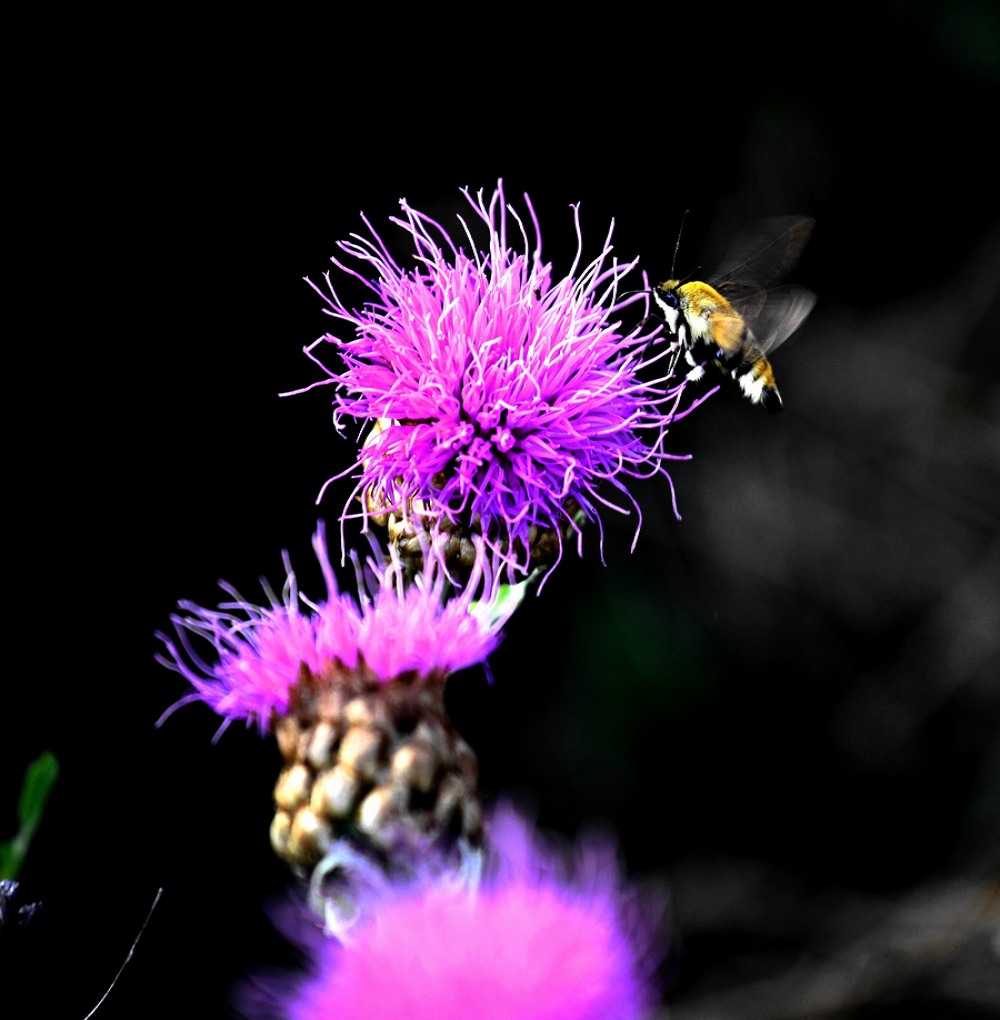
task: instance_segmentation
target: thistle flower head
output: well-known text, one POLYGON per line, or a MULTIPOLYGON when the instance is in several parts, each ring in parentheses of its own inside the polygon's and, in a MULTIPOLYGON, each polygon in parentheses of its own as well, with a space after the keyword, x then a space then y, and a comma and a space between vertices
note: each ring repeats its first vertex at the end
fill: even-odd
POLYGON ((313 948, 313 975, 296 990, 280 989, 281 1011, 290 1020, 306 1020, 405 1017, 415 1020, 456 1020, 473 1016, 485 1020, 638 1020, 652 998, 650 971, 655 959, 652 932, 625 891, 613 849, 606 844, 582 846, 574 865, 542 843, 525 822, 505 808, 492 819, 489 857, 478 881, 465 881, 430 871, 415 882, 390 887, 342 941, 330 938, 313 948))
POLYGON ((286 555, 287 578, 280 597, 264 582, 268 605, 257 606, 242 598, 229 584, 220 585, 234 600, 211 610, 186 601, 179 604, 182 613, 172 617, 177 639, 158 633, 167 650, 157 660, 184 675, 194 690, 174 706, 201 699, 224 718, 224 726, 240 718, 268 730, 275 714, 282 715, 288 708, 291 690, 300 679, 302 667, 317 676, 331 665, 350 670, 362 670, 367 679, 385 683, 409 674, 437 678, 486 660, 500 640, 500 630, 515 608, 484 555, 477 557, 473 576, 461 591, 444 600, 450 582, 433 549, 428 548, 423 572, 407 585, 398 560, 384 566, 368 561, 367 582, 359 575, 359 599, 339 591, 328 553, 322 522, 312 541, 327 586, 327 599, 314 604, 301 595, 286 555), (191 640, 199 636, 211 645, 214 655, 205 662, 191 640))
POLYGON ((598 520, 601 505, 628 513, 612 499, 615 491, 639 511, 626 486, 628 478, 667 474, 668 461, 679 458, 664 449, 669 424, 692 408, 679 409, 683 383, 674 382, 669 347, 651 344, 640 323, 627 331, 619 314, 639 297, 619 296, 620 284, 637 263, 621 265, 611 258, 610 230, 599 257, 585 265, 578 206, 573 206, 578 248, 568 275, 556 280, 551 264, 542 261, 540 226, 525 195, 531 231, 498 186, 490 199, 463 191, 473 216, 487 232, 487 244, 479 248, 467 222, 458 217, 468 247, 453 239, 444 227, 402 201, 402 217, 390 220, 408 234, 415 250, 412 266, 401 266, 366 219, 371 235, 339 243, 343 253, 362 264, 360 272, 334 257, 335 267, 362 281, 375 296, 358 311, 346 307, 327 272, 326 312, 345 326, 344 335, 325 334, 306 349, 328 376, 318 385, 335 384, 335 420, 370 420, 376 425, 347 474, 355 476, 364 516, 394 514, 433 529, 455 523, 477 531, 514 566, 526 569, 533 529, 554 530, 561 544, 564 530, 580 534, 578 520, 598 520), (323 365, 315 349, 332 344, 343 363, 338 371, 323 365))

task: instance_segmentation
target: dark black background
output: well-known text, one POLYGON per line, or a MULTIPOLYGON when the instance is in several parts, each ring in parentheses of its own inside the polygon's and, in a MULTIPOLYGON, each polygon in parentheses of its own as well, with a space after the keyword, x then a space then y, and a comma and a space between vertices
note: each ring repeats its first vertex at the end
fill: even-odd
MULTIPOLYGON (((229 987, 241 974, 288 959, 264 909, 290 882, 266 839, 278 753, 269 741, 235 727, 213 744, 217 719, 198 705, 153 725, 185 688, 152 658, 178 598, 214 605, 219 577, 254 595, 260 574, 280 582, 286 548, 308 593, 321 591, 308 543, 318 515, 334 522, 347 490, 314 505, 321 484, 353 459, 330 423, 330 391, 278 398, 318 377, 301 350, 328 326, 304 275, 318 281, 338 240, 362 229, 361 212, 387 237, 399 197, 453 225, 462 186, 530 193, 556 273, 567 271, 575 248, 570 203, 580 202, 586 252, 595 255, 613 217, 616 254, 666 276, 683 210, 682 272, 696 269, 759 216, 802 211, 818 221, 795 278, 820 294, 812 319, 775 359, 788 411, 773 418, 724 393, 676 430, 679 523, 662 481, 635 487, 645 516, 636 554, 628 552, 635 520, 608 517, 602 567, 595 532, 515 619, 494 661, 495 685, 474 669, 451 680, 452 715, 479 755, 486 794, 530 797, 544 826, 570 834, 593 819, 615 826, 631 876, 669 884, 675 907, 673 953, 662 977, 676 1017, 696 1016, 700 998, 830 950, 837 904, 892 903, 936 881, 988 874, 998 801, 998 482, 997 299, 1000 241, 994 157, 1000 45, 995 10, 967 2, 730 15, 688 9, 574 11, 546 26, 513 9, 340 23, 185 25, 127 29, 134 46, 108 48, 100 24, 60 25, 58 44, 32 42, 60 84, 58 102, 26 88, 16 116, 14 306, 9 383, 9 661, 3 709, 1 837, 13 834, 16 791, 26 763, 46 748, 59 756, 61 776, 20 878, 44 912, 0 947, 3 990, 17 1015, 84 1017, 110 983, 160 886, 164 896, 122 980, 97 1016, 229 1015, 229 987), (796 892, 777 935, 764 921, 779 909, 764 895, 757 917, 705 919, 695 890, 739 885, 749 868, 796 892)), ((873 999, 875 1011, 976 1007, 930 980, 873 999)))

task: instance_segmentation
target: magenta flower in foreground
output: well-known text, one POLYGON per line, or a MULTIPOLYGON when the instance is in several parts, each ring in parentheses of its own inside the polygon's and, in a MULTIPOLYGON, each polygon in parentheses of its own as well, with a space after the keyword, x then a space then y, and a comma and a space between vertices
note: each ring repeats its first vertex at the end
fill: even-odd
POLYGON ((651 965, 656 964, 652 933, 621 886, 619 867, 611 847, 586 845, 578 854, 574 869, 550 848, 542 846, 529 827, 507 809, 495 816, 490 831, 491 854, 477 885, 430 874, 411 884, 393 887, 350 932, 343 943, 331 938, 316 950, 312 977, 291 994, 275 988, 288 1020, 469 1020, 636 1020, 652 1002, 651 965))
POLYGON ((351 670, 363 670, 366 677, 385 683, 410 674, 439 679, 452 672, 484 661, 500 641, 500 628, 513 611, 516 601, 500 602, 496 575, 488 570, 485 556, 477 558, 474 575, 463 589, 444 601, 448 580, 430 551, 422 574, 406 587, 397 563, 384 567, 368 564, 374 579, 371 595, 362 588, 360 601, 339 592, 327 549, 322 523, 312 540, 327 586, 327 600, 314 604, 301 596, 286 557, 287 578, 281 600, 265 585, 270 604, 262 607, 245 602, 230 586, 221 585, 235 600, 214 610, 181 601, 185 614, 171 617, 179 640, 159 634, 167 649, 158 661, 182 674, 195 689, 173 707, 201 699, 225 719, 224 726, 239 718, 269 730, 275 714, 283 715, 288 709, 291 690, 300 678, 303 665, 313 675, 325 674, 332 664, 351 670), (201 637, 213 647, 212 661, 205 662, 191 643, 190 635, 201 637))
POLYGON ((334 258, 337 268, 365 283, 375 297, 360 310, 347 309, 327 272, 326 312, 348 327, 343 337, 327 333, 306 350, 330 377, 315 385, 334 384, 337 427, 348 417, 376 424, 351 469, 362 501, 361 516, 416 518, 424 528, 459 526, 477 531, 512 564, 525 568, 538 528, 556 533, 561 553, 563 534, 579 533, 579 519, 598 520, 601 505, 629 512, 612 500, 615 491, 638 509, 626 486, 628 478, 665 475, 670 460, 685 459, 664 450, 669 425, 694 407, 679 408, 684 383, 674 381, 669 347, 642 334, 641 313, 631 329, 621 326, 621 311, 643 298, 618 295, 623 280, 636 264, 611 261, 610 233, 598 258, 584 264, 578 207, 573 206, 578 248, 568 275, 555 280, 551 264, 541 261, 541 232, 529 199, 525 197, 532 233, 498 187, 488 201, 465 190, 475 229, 488 232, 481 249, 463 218, 457 243, 442 226, 402 201, 403 218, 390 219, 410 236, 414 249, 412 264, 399 265, 366 219, 372 237, 340 242, 341 250, 363 265, 357 270, 334 258), (344 363, 338 371, 323 365, 315 351, 323 342, 333 346, 344 363))

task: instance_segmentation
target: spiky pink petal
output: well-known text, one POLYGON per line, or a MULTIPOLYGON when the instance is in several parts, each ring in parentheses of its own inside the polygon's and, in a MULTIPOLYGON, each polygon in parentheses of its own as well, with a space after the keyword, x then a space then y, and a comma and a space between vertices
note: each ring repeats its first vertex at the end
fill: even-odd
POLYGON ((416 500, 428 515, 480 523, 487 540, 516 560, 515 543, 524 558, 531 526, 557 530, 571 520, 567 504, 598 520, 600 506, 629 511, 611 500, 616 492, 639 511, 625 484, 629 478, 664 474, 671 460, 686 458, 665 451, 669 425, 692 409, 679 407, 684 383, 674 378, 670 347, 643 330, 641 314, 630 331, 622 327, 620 315, 627 305, 646 300, 634 290, 619 297, 620 286, 636 264, 611 261, 610 231, 599 257, 584 265, 578 206, 573 207, 579 249, 568 276, 555 281, 551 264, 542 262, 540 229, 529 199, 525 196, 533 237, 498 186, 489 200, 463 191, 479 228, 488 230, 486 245, 477 249, 472 230, 460 219, 469 247, 457 243, 442 226, 402 201, 403 218, 391 219, 409 235, 416 255, 412 266, 401 268, 370 224, 371 235, 340 243, 340 249, 363 265, 361 273, 335 258, 334 266, 367 284, 375 298, 359 310, 347 309, 328 274, 327 312, 347 328, 343 337, 328 332, 306 350, 329 376, 317 385, 335 384, 335 417, 379 421, 382 429, 365 444, 349 473, 357 479, 356 493, 377 493, 386 511, 406 516, 416 500), (335 371, 320 363, 316 348, 327 343, 337 350, 343 367, 335 371), (508 231, 521 237, 522 251, 509 244, 508 231))
POLYGON ((487 557, 481 556, 469 584, 444 600, 450 582, 432 551, 428 550, 424 572, 405 588, 398 564, 381 567, 369 562, 371 594, 362 587, 360 600, 339 591, 329 557, 322 523, 312 541, 326 581, 327 599, 315 604, 302 597, 286 557, 287 579, 280 600, 265 583, 270 605, 256 607, 227 585, 222 587, 236 599, 213 610, 182 601, 182 613, 171 617, 178 639, 159 634, 167 650, 158 661, 182 674, 194 688, 179 704, 201 699, 229 723, 241 719, 267 729, 274 713, 283 714, 288 708, 289 690, 298 681, 301 664, 317 675, 325 663, 338 661, 351 670, 361 662, 384 683, 412 671, 424 676, 448 674, 486 660, 500 640, 500 630, 517 603, 501 604, 497 574, 486 569, 487 557), (203 638, 215 653, 207 663, 193 645, 192 637, 203 638))
POLYGON ((506 810, 494 819, 492 830, 493 861, 477 887, 432 875, 390 891, 343 944, 330 938, 316 953, 314 974, 284 1005, 289 1020, 390 1020, 468 1020, 636 1020, 650 1004, 651 931, 640 923, 622 885, 618 864, 608 847, 584 846, 574 869, 539 840, 524 822, 506 810))

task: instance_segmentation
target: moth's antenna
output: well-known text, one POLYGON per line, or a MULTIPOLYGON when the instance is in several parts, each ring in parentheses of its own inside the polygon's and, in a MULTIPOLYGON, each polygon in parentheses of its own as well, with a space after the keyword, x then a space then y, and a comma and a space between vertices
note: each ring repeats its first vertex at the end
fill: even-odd
POLYGON ((686 209, 683 214, 677 237, 672 263, 670 275, 670 279, 675 279, 676 261, 679 250, 680 243, 684 225, 687 215, 690 211, 690 209, 686 209))
POLYGON ((132 958, 141 937, 148 925, 153 913, 157 906, 163 893, 163 887, 160 887, 147 914, 146 918, 134 940, 128 953, 111 983, 98 1002, 83 1020, 90 1020, 102 1005, 119 980, 126 966, 132 958))

